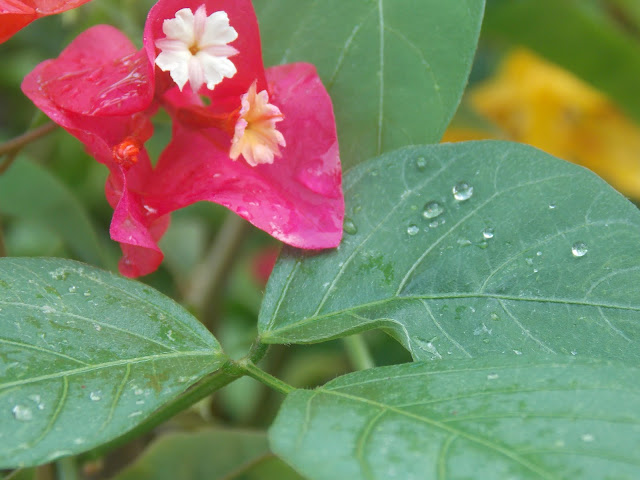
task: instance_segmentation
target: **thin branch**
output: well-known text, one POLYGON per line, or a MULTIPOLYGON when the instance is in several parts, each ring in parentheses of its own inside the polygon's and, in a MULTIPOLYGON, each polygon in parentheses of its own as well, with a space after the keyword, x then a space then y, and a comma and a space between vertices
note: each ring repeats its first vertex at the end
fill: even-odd
POLYGON ((33 130, 28 131, 23 134, 8 141, 0 145, 0 155, 4 155, 19 150, 28 144, 42 137, 51 132, 59 126, 53 122, 49 122, 33 130))
POLYGON ((221 293, 221 288, 227 280, 229 270, 233 264, 236 254, 241 246, 249 224, 235 213, 230 213, 224 222, 210 249, 191 277, 185 296, 186 303, 192 307, 198 314, 199 318, 204 319, 206 311, 221 293))
POLYGON ((7 155, 7 157, 4 162, 0 166, 0 175, 8 169, 15 159, 20 150, 30 143, 48 134, 59 126, 53 122, 49 122, 33 130, 27 132, 0 145, 0 157, 7 155))

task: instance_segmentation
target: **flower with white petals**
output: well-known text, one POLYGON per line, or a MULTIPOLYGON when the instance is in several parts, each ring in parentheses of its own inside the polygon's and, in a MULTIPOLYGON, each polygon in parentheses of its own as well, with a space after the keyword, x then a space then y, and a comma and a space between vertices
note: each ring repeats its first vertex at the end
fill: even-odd
POLYGON ((211 90, 225 78, 232 78, 237 72, 235 65, 227 58, 240 52, 227 44, 235 40, 238 36, 236 30, 230 26, 227 12, 219 11, 207 16, 205 5, 201 5, 194 14, 190 8, 184 8, 178 11, 173 19, 166 19, 163 23, 163 31, 166 37, 156 41, 155 46, 162 51, 157 57, 155 62, 161 70, 170 72, 172 78, 181 91, 188 80, 193 91, 197 93, 204 84, 211 90))
POLYGON ((242 105, 239 118, 236 124, 229 157, 235 161, 241 154, 250 166, 254 166, 265 163, 272 164, 275 156, 281 156, 279 146, 286 146, 285 140, 281 132, 277 130, 275 124, 284 118, 280 110, 275 105, 269 104, 268 92, 264 89, 257 94, 256 82, 254 82, 248 91, 241 99, 242 105))

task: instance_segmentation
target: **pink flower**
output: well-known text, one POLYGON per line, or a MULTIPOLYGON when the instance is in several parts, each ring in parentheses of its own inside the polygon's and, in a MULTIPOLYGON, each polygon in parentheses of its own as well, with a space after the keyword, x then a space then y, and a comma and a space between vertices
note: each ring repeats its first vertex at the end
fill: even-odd
POLYGON ((150 11, 145 28, 144 53, 137 51, 117 30, 104 26, 93 27, 75 40, 58 58, 39 65, 23 82, 23 91, 50 117, 82 141, 93 156, 111 170, 106 189, 107 197, 115 210, 110 231, 112 238, 120 242, 123 250, 120 271, 130 277, 152 273, 163 259, 157 242, 166 229, 170 212, 198 201, 207 200, 222 204, 273 236, 295 247, 315 249, 334 247, 340 243, 344 210, 337 139, 330 99, 311 64, 293 64, 263 70, 257 21, 250 0, 160 0, 150 11), (152 135, 149 118, 160 105, 166 108, 174 120, 173 138, 153 169, 143 144, 152 135))
POLYGON ((3 43, 21 29, 33 21, 41 17, 60 13, 77 7, 91 0, 0 0, 0 43, 3 43))

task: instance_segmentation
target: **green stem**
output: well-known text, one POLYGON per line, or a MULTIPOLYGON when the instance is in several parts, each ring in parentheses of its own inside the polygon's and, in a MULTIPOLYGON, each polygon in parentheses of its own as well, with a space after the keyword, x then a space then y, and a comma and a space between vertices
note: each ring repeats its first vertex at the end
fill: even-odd
POLYGON ((262 370, 255 365, 248 359, 244 358, 235 363, 236 365, 243 370, 248 375, 275 390, 287 395, 296 389, 295 388, 262 370))
POLYGON ((198 313, 197 317, 203 319, 207 310, 221 292, 221 287, 227 279, 229 270, 235 260, 236 254, 241 246, 248 223, 234 213, 230 213, 225 220, 209 251, 191 277, 185 296, 185 301, 198 313))
POLYGON ((57 480, 79 480, 79 476, 77 467, 75 457, 68 457, 60 459, 56 462, 56 466, 57 480))
POLYGON ((4 173, 14 160, 17 153, 28 144, 44 136, 57 128, 57 123, 49 122, 33 130, 31 130, 0 145, 0 156, 9 155, 9 156, 0 166, 0 174, 4 173))
POLYGON ((348 356, 351 363, 356 370, 364 370, 376 367, 375 363, 365 342, 361 334, 357 334, 344 338, 343 340, 345 344, 348 356))

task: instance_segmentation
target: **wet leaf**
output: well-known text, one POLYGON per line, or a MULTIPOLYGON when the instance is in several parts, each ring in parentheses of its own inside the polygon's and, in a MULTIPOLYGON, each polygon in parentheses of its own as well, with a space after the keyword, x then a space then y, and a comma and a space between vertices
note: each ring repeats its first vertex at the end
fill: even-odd
POLYGON ((217 369, 225 358, 218 343, 198 321, 173 301, 144 285, 73 261, 55 259, 1 258, 0 263, 0 468, 35 465, 93 448, 127 432, 147 418, 153 411, 177 396, 203 376, 217 369))
POLYGON ((260 335, 266 343, 313 343, 373 328, 385 328, 408 348, 415 359, 473 357, 488 353, 515 356, 530 353, 560 353, 622 359, 637 364, 640 358, 637 340, 640 334, 640 213, 635 206, 586 169, 564 162, 531 147, 512 143, 486 141, 408 148, 387 154, 350 171, 345 181, 346 220, 352 224, 339 249, 315 255, 289 249, 280 258, 269 281, 260 316, 260 335))
POLYGON ((472 478, 503 479, 637 479, 640 475, 640 462, 637 455, 640 444, 640 370, 620 365, 557 356, 529 363, 528 359, 490 358, 418 363, 371 369, 340 377, 313 391, 298 390, 288 396, 270 432, 270 439, 273 450, 311 480, 331 480, 339 478, 374 480, 388 478, 459 480, 472 478))
POLYGON ((266 65, 305 61, 315 65, 332 98, 336 116, 343 167, 349 168, 377 154, 411 143, 429 143, 439 141, 457 107, 467 80, 477 43, 485 1, 444 2, 437 0, 396 0, 392 1, 372 0, 262 0, 254 2, 259 20, 266 65))

